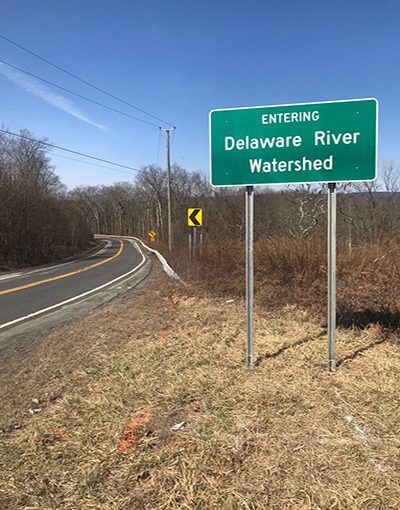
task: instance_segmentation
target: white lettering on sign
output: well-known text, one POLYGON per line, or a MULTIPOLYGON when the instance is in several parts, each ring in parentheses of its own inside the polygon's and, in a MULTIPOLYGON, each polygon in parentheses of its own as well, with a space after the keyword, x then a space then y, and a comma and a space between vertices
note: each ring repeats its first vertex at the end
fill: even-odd
MULTIPOLYGON (((249 159, 249 168, 251 173, 288 172, 333 170, 333 154, 325 159, 308 159, 307 155, 298 159, 284 160, 286 159, 278 160, 274 157, 271 161, 260 158, 249 159)), ((225 151, 229 151, 236 150, 240 151, 247 150, 297 148, 302 146, 303 140, 301 136, 292 134, 285 136, 255 137, 247 135, 242 138, 237 138, 230 136, 225 136, 225 151)), ((330 146, 344 144, 344 145, 357 144, 361 132, 356 132, 334 133, 329 130, 324 131, 320 130, 310 134, 315 146, 330 146)), ((286 122, 296 122, 315 121, 319 119, 319 111, 311 112, 294 112, 270 114, 261 115, 263 124, 268 124, 286 122)))
POLYGON ((298 147, 302 144, 302 139, 300 135, 281 137, 251 138, 247 135, 244 139, 236 139, 230 136, 225 137, 225 150, 228 151, 232 150, 235 148, 238 150, 248 149, 271 148, 277 147, 278 148, 290 147, 291 146, 298 147))
POLYGON ((319 119, 319 111, 307 112, 300 111, 300 112, 273 113, 263 114, 261 117, 262 124, 266 124, 289 123, 297 122, 318 121, 319 119))
POLYGON ((270 172, 279 172, 292 171, 320 170, 323 168, 326 170, 332 170, 333 166, 333 155, 324 160, 319 159, 311 160, 306 158, 305 156, 300 160, 278 161, 274 158, 270 161, 265 161, 262 159, 250 159, 249 161, 251 173, 270 172))
POLYGON ((329 145, 333 144, 338 145, 339 143, 350 144, 352 143, 357 144, 357 138, 360 134, 360 132, 348 133, 340 133, 336 134, 332 133, 329 130, 325 132, 323 131, 315 131, 315 145, 329 145))

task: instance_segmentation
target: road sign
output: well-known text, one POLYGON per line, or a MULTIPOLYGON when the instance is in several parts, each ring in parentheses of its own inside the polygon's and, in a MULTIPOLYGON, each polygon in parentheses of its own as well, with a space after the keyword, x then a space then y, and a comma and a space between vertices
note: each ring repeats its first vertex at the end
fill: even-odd
POLYGON ((210 155, 211 183, 215 186, 227 186, 271 184, 291 184, 318 182, 348 182, 372 180, 376 179, 377 157, 377 120, 378 103, 376 99, 361 99, 355 100, 230 109, 210 111, 210 155))
POLYGON ((190 208, 192 209, 188 209, 188 226, 190 226, 197 227, 202 226, 202 209, 200 208, 190 208))
POLYGON ((153 231, 150 231, 148 235, 149 235, 149 236, 154 238, 156 235, 157 234, 153 231))

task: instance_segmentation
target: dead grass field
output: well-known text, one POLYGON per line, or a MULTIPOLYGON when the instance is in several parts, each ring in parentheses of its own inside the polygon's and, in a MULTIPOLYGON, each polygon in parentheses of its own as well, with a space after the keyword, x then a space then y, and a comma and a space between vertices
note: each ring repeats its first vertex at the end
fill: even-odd
MULTIPOLYGON (((326 238, 316 237, 312 240, 277 237, 268 239, 261 239, 254 243, 254 276, 255 298, 258 304, 266 310, 280 313, 289 306, 308 311, 310 320, 315 320, 322 324, 326 322, 327 276, 327 253, 326 238)), ((337 251, 337 309, 339 325, 363 327, 373 324, 379 324, 393 330, 400 329, 400 238, 384 239, 375 244, 362 244, 353 246, 351 252, 343 240, 339 239, 337 251)), ((175 268, 184 278, 217 295, 244 296, 245 262, 245 246, 231 239, 225 239, 218 243, 204 243, 203 258, 194 265, 189 260, 186 247, 173 253, 172 262, 175 268)))
POLYGON ((98 309, 80 321, 58 329, 23 350, 0 360, 1 413, 0 508, 6 510, 20 509, 107 510, 150 509, 297 510, 358 509, 383 510, 400 508, 400 352, 398 338, 375 324, 363 329, 339 329, 337 333, 338 371, 326 372, 326 337, 324 329, 307 312, 288 305, 280 315, 257 306, 255 312, 255 341, 256 367, 245 368, 245 304, 240 298, 228 304, 226 295, 220 297, 172 281, 160 273, 156 280, 123 303, 98 309), (171 427, 185 421, 183 429, 172 432, 171 427), (31 414, 29 408, 41 408, 41 413, 31 414))

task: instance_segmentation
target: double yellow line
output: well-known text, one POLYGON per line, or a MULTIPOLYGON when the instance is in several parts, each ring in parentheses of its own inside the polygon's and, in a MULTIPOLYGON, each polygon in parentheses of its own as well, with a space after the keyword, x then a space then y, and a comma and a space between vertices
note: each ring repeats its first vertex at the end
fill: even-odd
POLYGON ((81 273, 99 266, 105 263, 118 257, 121 253, 123 249, 123 243, 121 240, 117 240, 120 242, 120 247, 117 253, 113 256, 109 258, 97 263, 79 270, 55 277, 40 281, 32 283, 22 286, 2 291, 0 291, 0 296, 3 295, 25 289, 46 283, 54 281, 71 276, 77 274, 81 273))

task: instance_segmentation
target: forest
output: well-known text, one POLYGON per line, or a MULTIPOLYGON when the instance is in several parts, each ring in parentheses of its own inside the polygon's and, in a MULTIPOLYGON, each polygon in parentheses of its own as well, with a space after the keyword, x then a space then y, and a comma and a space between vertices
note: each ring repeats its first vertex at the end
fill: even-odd
MULTIPOLYGON (((129 182, 118 182, 110 186, 80 186, 68 191, 56 173, 46 141, 34 138, 26 129, 16 138, 5 133, 0 136, 0 265, 2 269, 36 265, 63 259, 87 249, 96 233, 135 236, 149 242, 148 232, 156 232, 156 246, 164 252, 168 244, 167 205, 167 171, 156 164, 144 166, 129 182)), ((245 233, 244 188, 215 188, 210 185, 208 175, 198 172, 190 172, 175 163, 170 172, 172 212, 173 255, 178 265, 188 258, 188 239, 192 229, 187 224, 187 209, 197 207, 203 209, 203 225, 200 230, 204 244, 204 263, 211 252, 218 257, 237 258, 242 263, 245 233)), ((350 256, 361 246, 381 246, 387 242, 398 243, 400 223, 400 169, 393 161, 380 164, 378 181, 338 185, 338 242, 343 252, 350 256)), ((255 191, 255 208, 254 235, 255 243, 268 243, 268 247, 282 245, 286 257, 288 243, 293 243, 288 251, 300 253, 299 245, 326 246, 327 188, 323 185, 303 185, 299 186, 273 187, 257 187, 255 191)))

